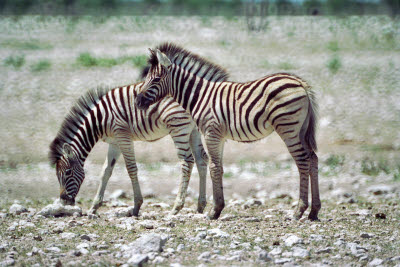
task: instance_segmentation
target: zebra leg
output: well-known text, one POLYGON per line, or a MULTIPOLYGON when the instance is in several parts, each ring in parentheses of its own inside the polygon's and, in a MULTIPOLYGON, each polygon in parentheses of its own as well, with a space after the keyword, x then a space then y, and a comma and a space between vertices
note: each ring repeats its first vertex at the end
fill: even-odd
POLYGON ((118 144, 124 158, 127 170, 132 184, 134 195, 134 208, 131 215, 138 217, 140 208, 143 202, 143 199, 140 188, 137 175, 137 167, 135 158, 133 142, 131 140, 129 134, 119 134, 118 137, 118 144))
POLYGON ((295 144, 289 145, 287 143, 287 146, 291 155, 295 161, 298 168, 300 179, 299 201, 297 209, 294 215, 295 220, 299 220, 305 211, 308 207, 308 191, 309 181, 310 159, 309 152, 304 148, 299 139, 295 144))
POLYGON ((207 166, 208 158, 207 154, 204 149, 201 139, 201 135, 198 130, 194 127, 190 136, 190 144, 192 152, 194 155, 195 160, 199 175, 199 193, 197 211, 202 214, 207 203, 206 196, 206 186, 207 166))
POLYGON ((106 160, 104 163, 103 168, 101 174, 101 181, 91 207, 89 211, 89 214, 96 214, 97 209, 102 205, 105 190, 109 179, 112 174, 115 164, 117 161, 121 153, 118 146, 113 144, 109 144, 108 152, 106 160))
POLYGON ((210 158, 210 174, 213 186, 213 194, 214 206, 209 216, 210 219, 218 219, 225 205, 224 201, 223 186, 222 175, 223 177, 223 169, 222 162, 224 139, 207 136, 205 138, 207 148, 210 158))
POLYGON ((182 130, 173 130, 170 134, 175 144, 177 151, 177 155, 181 162, 181 181, 179 187, 178 193, 171 213, 173 215, 177 214, 183 207, 184 205, 191 174, 193 168, 194 160, 191 150, 189 142, 190 133, 186 134, 182 134, 182 130))
POLYGON ((311 184, 312 202, 311 209, 310 213, 308 217, 311 220, 318 220, 318 213, 321 207, 320 194, 319 196, 318 167, 318 158, 314 151, 313 153, 312 151, 311 155, 310 176, 311 184))

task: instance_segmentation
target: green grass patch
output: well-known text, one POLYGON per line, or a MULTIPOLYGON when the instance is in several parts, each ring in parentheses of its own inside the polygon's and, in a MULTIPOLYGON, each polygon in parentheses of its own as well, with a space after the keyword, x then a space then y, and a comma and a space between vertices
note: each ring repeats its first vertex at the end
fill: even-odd
POLYGON ((232 178, 233 177, 233 173, 231 172, 224 172, 223 175, 224 178, 232 178))
POLYGON ((34 72, 40 72, 49 70, 51 67, 51 62, 49 60, 43 59, 45 60, 41 60, 31 65, 31 71, 34 72))
POLYGON ((334 56, 330 58, 330 59, 327 63, 327 67, 331 73, 336 74, 342 66, 341 60, 340 59, 338 55, 334 55, 334 56))
POLYGON ((17 69, 18 69, 24 65, 25 63, 25 56, 23 55, 12 55, 8 57, 3 61, 3 62, 5 66, 11 66, 17 69))
POLYGON ((341 168, 344 164, 345 160, 345 156, 343 155, 338 155, 332 154, 325 160, 325 164, 332 170, 336 170, 337 168, 341 168))
POLYGON ((295 69, 295 67, 292 63, 288 62, 282 62, 278 63, 277 67, 280 69, 285 70, 290 70, 295 69))
POLYGON ((145 55, 135 55, 137 56, 130 57, 126 57, 126 60, 131 60, 134 66, 138 68, 142 68, 146 66, 147 64, 147 58, 149 58, 145 55))
POLYGON ((382 171, 387 174, 391 173, 390 172, 390 167, 388 163, 384 160, 382 159, 377 162, 372 160, 368 158, 364 158, 361 163, 361 172, 364 174, 371 176, 376 176, 382 171))
POLYGON ((327 45, 328 50, 333 51, 331 52, 335 52, 339 51, 340 47, 339 49, 339 45, 337 41, 330 41, 327 45))
POLYGON ((22 41, 13 39, 9 39, 11 40, 6 40, 2 42, 1 43, 2 46, 11 48, 17 50, 40 50, 51 49, 54 47, 48 43, 44 43, 37 40, 22 41))
POLYGON ((85 52, 80 54, 76 60, 76 64, 86 67, 111 67, 131 61, 133 65, 134 66, 138 68, 141 68, 147 65, 147 55, 126 56, 115 58, 111 58, 95 57, 88 52, 85 52))

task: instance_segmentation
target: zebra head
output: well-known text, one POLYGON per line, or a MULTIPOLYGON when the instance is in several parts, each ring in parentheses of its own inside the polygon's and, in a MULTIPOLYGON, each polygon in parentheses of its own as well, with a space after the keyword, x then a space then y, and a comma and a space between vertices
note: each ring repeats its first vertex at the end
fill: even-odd
POLYGON ((137 96, 135 103, 138 108, 143 110, 147 109, 150 105, 155 103, 162 99, 168 94, 171 83, 170 67, 172 64, 169 58, 163 53, 157 49, 155 53, 153 50, 149 49, 153 57, 153 58, 157 59, 150 62, 151 66, 144 83, 140 90, 140 92, 137 96))
POLYGON ((67 143, 63 144, 63 154, 56 164, 56 171, 60 185, 60 199, 62 204, 67 205, 75 205, 75 198, 79 191, 81 185, 85 177, 83 166, 79 160, 72 147, 72 146, 67 143))

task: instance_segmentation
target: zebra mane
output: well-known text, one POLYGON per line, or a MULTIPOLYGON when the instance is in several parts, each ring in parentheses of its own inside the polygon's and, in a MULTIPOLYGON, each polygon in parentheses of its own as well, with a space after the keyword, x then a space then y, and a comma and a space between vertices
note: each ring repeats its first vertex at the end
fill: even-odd
POLYGON ((57 135, 50 145, 50 150, 48 154, 48 157, 51 165, 55 165, 60 158, 62 157, 63 153, 63 147, 64 143, 71 143, 71 137, 75 135, 77 130, 77 126, 81 124, 84 118, 90 111, 100 100, 100 99, 110 91, 110 89, 102 88, 98 88, 96 89, 92 89, 88 91, 79 98, 71 108, 68 114, 65 118, 57 135))
MULTIPOLYGON (((200 77, 209 81, 218 82, 226 81, 228 79, 229 75, 225 69, 220 66, 213 63, 208 60, 185 49, 175 44, 166 42, 156 47, 168 57, 173 64, 177 65, 194 74, 200 77)), ((159 62, 155 53, 151 53, 148 63, 152 66, 156 66, 159 62)))

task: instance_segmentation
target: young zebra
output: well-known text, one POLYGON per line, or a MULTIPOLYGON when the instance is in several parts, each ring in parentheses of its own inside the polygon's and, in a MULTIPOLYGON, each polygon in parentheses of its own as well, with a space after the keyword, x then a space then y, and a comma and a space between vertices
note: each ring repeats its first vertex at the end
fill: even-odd
POLYGON ((108 90, 102 89, 90 90, 79 99, 71 109, 64 121, 59 132, 50 146, 49 158, 51 163, 56 166, 56 171, 60 185, 60 199, 65 204, 74 204, 75 198, 84 179, 84 162, 97 141, 102 140, 110 144, 107 157, 101 175, 101 182, 89 213, 94 214, 102 203, 105 188, 118 158, 122 152, 134 192, 134 208, 132 215, 137 216, 143 201, 137 175, 137 169, 134 152, 133 141, 139 140, 150 142, 155 141, 169 134, 172 138, 176 147, 178 156, 181 161, 181 183, 175 203, 171 213, 176 215, 183 206, 193 165, 195 159, 200 178, 200 184, 198 204, 198 212, 202 213, 206 205, 206 179, 208 158, 201 143, 201 136, 190 116, 171 98, 166 98, 162 101, 152 106, 145 112, 137 109, 134 104, 135 99, 143 83, 108 90))
POLYGON ((224 81, 227 76, 226 72, 220 67, 173 44, 166 43, 159 46, 155 52, 151 50, 149 61, 151 67, 140 93, 136 99, 138 108, 144 109, 166 96, 171 96, 188 112, 192 115, 193 119, 204 136, 210 159, 210 170, 213 186, 214 207, 210 217, 217 220, 224 207, 224 200, 222 178, 223 171, 222 160, 224 143, 226 139, 242 142, 250 142, 259 140, 269 135, 275 130, 285 143, 290 153, 296 162, 300 176, 300 198, 298 208, 295 214, 296 219, 301 218, 304 212, 308 207, 308 181, 311 176, 312 206, 309 219, 316 220, 321 206, 318 185, 318 159, 315 153, 317 149, 315 138, 317 107, 313 92, 306 82, 296 76, 283 73, 271 75, 251 82, 241 83, 224 81))

